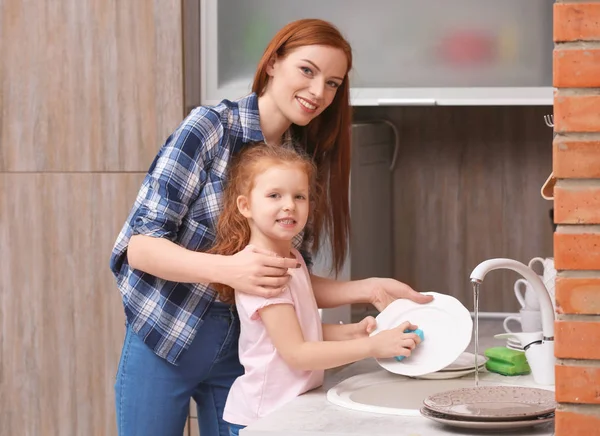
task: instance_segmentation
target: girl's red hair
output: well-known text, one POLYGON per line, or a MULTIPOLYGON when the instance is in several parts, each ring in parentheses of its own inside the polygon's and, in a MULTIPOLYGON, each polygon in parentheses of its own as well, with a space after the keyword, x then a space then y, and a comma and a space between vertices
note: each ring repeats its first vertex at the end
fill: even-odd
POLYGON ((346 54, 348 69, 331 105, 306 126, 292 126, 295 139, 300 141, 308 153, 312 156, 317 168, 317 182, 323 194, 320 199, 313 218, 314 226, 313 231, 314 251, 318 250, 321 240, 322 230, 329 234, 332 247, 333 259, 332 267, 337 273, 341 270, 347 253, 350 230, 349 195, 350 160, 351 156, 350 127, 352 118, 349 97, 349 86, 348 73, 352 66, 352 53, 350 45, 344 38, 336 27, 329 22, 317 19, 302 19, 288 24, 277 33, 267 47, 258 65, 253 84, 252 91, 259 96, 263 94, 269 79, 267 68, 270 61, 275 58, 283 58, 297 48, 309 45, 320 45, 338 48, 346 54))
MULTIPOLYGON (((223 208, 217 224, 215 245, 207 252, 214 254, 227 255, 233 255, 244 249, 250 242, 250 231, 248 220, 239 211, 237 205, 237 199, 239 195, 249 196, 257 176, 272 166, 281 165, 299 167, 307 174, 309 182, 309 199, 310 207, 309 216, 313 213, 318 194, 316 187, 316 169, 311 159, 307 156, 303 156, 293 149, 285 146, 269 146, 263 143, 246 146, 239 154, 235 156, 229 170, 227 184, 223 196, 223 208)), ((227 303, 234 303, 234 291, 231 287, 221 284, 213 284, 214 288, 218 291, 220 300, 227 303)), ((310 233, 310 228, 305 231, 310 233)))

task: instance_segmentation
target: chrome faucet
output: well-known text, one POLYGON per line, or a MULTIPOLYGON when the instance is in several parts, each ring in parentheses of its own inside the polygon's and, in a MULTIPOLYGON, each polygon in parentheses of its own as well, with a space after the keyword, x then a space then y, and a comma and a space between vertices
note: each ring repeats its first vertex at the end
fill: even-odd
POLYGON ((480 263, 472 272, 470 278, 471 282, 478 284, 482 283, 485 276, 490 271, 498 269, 510 269, 520 274, 530 283, 538 298, 540 303, 541 318, 542 324, 541 340, 529 344, 523 343, 525 354, 532 371, 533 378, 537 383, 545 385, 554 385, 554 369, 555 365, 554 348, 554 328, 555 314, 550 296, 544 284, 537 274, 529 267, 522 263, 515 260, 503 258, 497 258, 495 259, 490 259, 480 263))
POLYGON ((481 284, 486 274, 492 270, 501 269, 510 269, 522 275, 531 285, 540 303, 541 318, 544 340, 554 340, 554 328, 555 314, 550 296, 544 284, 537 274, 529 267, 522 263, 515 260, 503 258, 490 259, 480 263, 472 272, 470 278, 472 282, 481 284))

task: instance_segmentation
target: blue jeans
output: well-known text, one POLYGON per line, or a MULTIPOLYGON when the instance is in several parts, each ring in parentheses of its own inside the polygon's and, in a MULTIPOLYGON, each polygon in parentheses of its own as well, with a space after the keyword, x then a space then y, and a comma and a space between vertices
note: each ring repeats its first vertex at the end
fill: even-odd
POLYGON ((239 433, 240 430, 244 428, 245 428, 245 426, 233 424, 230 424, 229 435, 230 436, 240 436, 239 433))
POLYGON ((208 311, 189 349, 185 352, 176 366, 157 356, 128 326, 115 383, 116 415, 119 436, 182 436, 189 409, 190 397, 196 401, 201 436, 229 436, 229 424, 222 419, 225 402, 230 388, 234 380, 244 372, 238 356, 239 318, 230 305, 215 302, 208 311))

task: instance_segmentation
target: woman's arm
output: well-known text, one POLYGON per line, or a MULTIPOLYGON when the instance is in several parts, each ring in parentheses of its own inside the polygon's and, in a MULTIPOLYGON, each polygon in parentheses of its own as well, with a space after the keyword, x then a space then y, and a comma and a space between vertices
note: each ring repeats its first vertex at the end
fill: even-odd
POLYGON ((127 255, 131 267, 145 272, 166 280, 184 283, 223 283, 249 293, 267 297, 278 295, 290 278, 286 274, 288 268, 297 268, 297 261, 293 259, 274 257, 270 252, 251 246, 232 256, 223 256, 192 251, 184 248, 164 238, 139 235, 135 235, 130 239, 127 255))
POLYGON ((393 301, 400 298, 405 298, 420 304, 424 304, 432 301, 433 297, 419 293, 407 285, 394 279, 384 278, 371 278, 353 281, 338 281, 314 275, 311 275, 311 282, 318 307, 323 308, 328 308, 335 307, 346 304, 367 303, 373 304, 380 312, 393 301))
POLYGON ((363 303, 370 303, 371 293, 370 287, 368 283, 369 279, 352 281, 339 281, 310 274, 310 278, 314 294, 319 308, 331 308, 346 304, 363 303))
POLYGON ((370 337, 338 341, 305 341, 293 306, 289 304, 273 304, 259 309, 260 316, 275 347, 286 363, 291 367, 298 370, 318 370, 327 369, 350 363, 369 357, 381 357, 410 356, 411 350, 421 341, 415 333, 403 333, 407 329, 415 329, 416 327, 407 322, 394 329, 384 331, 370 337))
POLYGON ((111 258, 111 269, 119 271, 126 255, 131 267, 169 281, 188 283, 222 283, 255 295, 270 296, 278 294, 288 280, 287 269, 296 267, 297 261, 275 257, 255 248, 245 250, 232 256, 221 256, 197 252, 198 242, 189 249, 179 246, 176 241, 186 216, 201 194, 207 177, 206 168, 210 166, 223 138, 224 130, 219 115, 206 108, 200 108, 193 125, 178 128, 169 138, 152 164, 136 203, 130 223, 132 236, 127 243, 127 249, 118 254, 123 258, 111 258))
POLYGON ((148 273, 165 280, 183 283, 206 283, 219 282, 219 276, 218 271, 222 269, 225 262, 224 256, 213 255, 189 250, 178 245, 168 239, 143 235, 133 235, 130 240, 127 253, 128 261, 132 268, 148 273))

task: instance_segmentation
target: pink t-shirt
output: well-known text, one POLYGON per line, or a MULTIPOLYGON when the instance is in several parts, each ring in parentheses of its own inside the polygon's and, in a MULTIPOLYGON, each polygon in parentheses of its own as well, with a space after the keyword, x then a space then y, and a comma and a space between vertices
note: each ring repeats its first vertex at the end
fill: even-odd
POLYGON ((239 292, 235 293, 236 304, 241 324, 241 332, 239 342, 239 357, 246 373, 236 379, 230 390, 224 410, 224 420, 230 423, 241 425, 247 425, 268 414, 307 391, 322 385, 325 371, 301 371, 290 368, 276 350, 257 310, 272 304, 290 304, 294 307, 305 341, 322 341, 322 326, 307 267, 298 251, 293 249, 293 253, 301 264, 301 268, 289 270, 291 276, 288 287, 278 297, 268 298, 253 296, 239 292))

